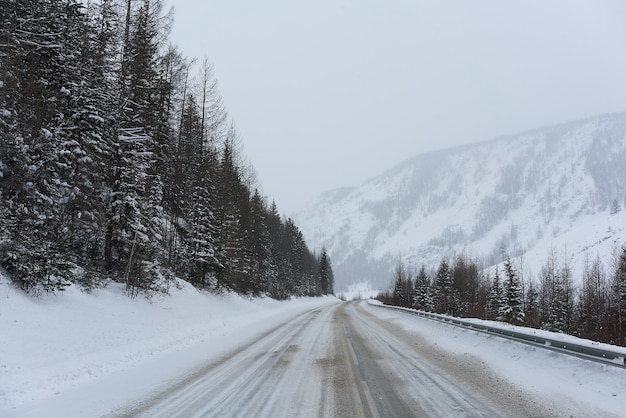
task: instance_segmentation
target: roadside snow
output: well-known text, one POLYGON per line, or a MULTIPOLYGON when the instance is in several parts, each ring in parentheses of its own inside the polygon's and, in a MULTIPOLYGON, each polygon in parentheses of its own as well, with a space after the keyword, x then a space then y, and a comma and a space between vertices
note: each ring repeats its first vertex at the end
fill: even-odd
POLYGON ((185 282, 179 281, 180 289, 173 289, 170 296, 157 296, 149 300, 142 297, 132 300, 125 296, 122 285, 114 284, 87 295, 72 285, 63 293, 43 295, 40 299, 32 299, 10 287, 7 279, 0 275, 0 417, 35 417, 100 416, 123 404, 153 391, 239 346, 290 318, 321 305, 338 302, 335 298, 306 298, 280 302, 270 299, 246 299, 234 294, 216 295, 200 292, 185 282))
MULTIPOLYGON (((380 318, 398 325, 408 332, 421 335, 445 352, 457 357, 477 358, 487 367, 513 384, 528 392, 542 404, 557 412, 558 416, 592 416, 596 417, 615 416, 622 417, 626 416, 626 369, 585 360, 529 345, 443 323, 398 311, 374 306, 378 301, 369 301, 368 310, 380 318)), ((550 338, 568 340, 580 344, 583 340, 561 334, 539 331, 550 338)), ((612 347, 617 351, 624 351, 623 347, 612 347)))
MULTIPOLYGON (((0 272, 0 417, 93 417, 107 415, 126 404, 168 386, 201 367, 212 363, 231 351, 299 314, 323 305, 338 303, 336 298, 308 298, 279 302, 269 299, 247 299, 231 294, 219 296, 200 292, 184 282, 179 282, 181 289, 173 289, 170 296, 158 296, 150 300, 143 298, 130 300, 118 283, 86 295, 71 285, 66 292, 32 299, 13 289, 0 272)), ((534 396, 541 403, 548 405, 561 416, 626 416, 626 369, 591 362, 473 331, 450 326, 403 313, 367 305, 368 310, 387 321, 399 324, 409 332, 422 335, 448 355, 477 361, 534 396)), ((353 289, 360 293, 368 289, 353 289)))

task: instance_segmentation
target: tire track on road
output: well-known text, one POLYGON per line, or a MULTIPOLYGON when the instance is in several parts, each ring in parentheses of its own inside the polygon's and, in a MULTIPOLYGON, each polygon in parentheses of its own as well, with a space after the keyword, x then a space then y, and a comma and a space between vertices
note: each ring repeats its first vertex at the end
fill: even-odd
POLYGON ((121 411, 116 417, 152 418, 199 417, 350 417, 442 417, 550 416, 540 408, 532 408, 531 400, 521 397, 512 387, 484 369, 480 364, 461 362, 419 337, 413 336, 367 312, 358 302, 337 304, 313 310, 289 320, 222 359, 200 368, 197 372, 169 388, 121 411), (495 384, 499 387, 484 387, 495 384))

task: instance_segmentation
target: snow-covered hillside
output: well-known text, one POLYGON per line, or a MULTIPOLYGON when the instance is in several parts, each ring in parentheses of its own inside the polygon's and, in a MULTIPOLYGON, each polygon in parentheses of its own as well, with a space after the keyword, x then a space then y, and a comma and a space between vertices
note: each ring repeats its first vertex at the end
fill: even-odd
POLYGON ((315 249, 326 245, 334 264, 337 290, 342 290, 352 283, 369 281, 373 287, 385 288, 390 280, 392 267, 401 256, 412 265, 436 266, 443 257, 464 251, 490 265, 501 261, 504 252, 513 256, 524 255, 524 270, 536 276, 551 250, 567 258, 574 268, 581 265, 586 249, 592 258, 599 254, 607 266, 612 253, 626 241, 626 113, 619 113, 568 123, 468 146, 416 156, 355 188, 330 191, 322 195, 296 217, 308 241, 315 249))

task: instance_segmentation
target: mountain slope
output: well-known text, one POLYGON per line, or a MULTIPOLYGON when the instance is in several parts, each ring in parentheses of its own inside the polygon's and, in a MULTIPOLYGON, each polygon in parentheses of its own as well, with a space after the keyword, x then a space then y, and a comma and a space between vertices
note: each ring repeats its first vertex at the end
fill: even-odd
POLYGON ((488 265, 500 262, 504 251, 514 256, 523 254, 531 272, 538 273, 551 248, 564 253, 576 264, 585 248, 606 258, 614 246, 626 241, 625 220, 621 208, 626 205, 626 113, 619 113, 553 126, 468 146, 420 155, 406 161, 356 188, 326 192, 296 217, 308 241, 315 247, 326 246, 333 260, 338 289, 354 282, 368 281, 375 287, 385 287, 390 279, 391 269, 401 255, 413 265, 435 266, 443 256, 465 251, 484 259, 488 265))

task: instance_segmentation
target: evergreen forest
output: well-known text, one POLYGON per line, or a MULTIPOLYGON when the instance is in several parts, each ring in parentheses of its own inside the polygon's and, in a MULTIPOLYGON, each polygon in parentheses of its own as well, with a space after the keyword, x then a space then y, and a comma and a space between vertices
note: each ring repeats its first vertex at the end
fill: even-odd
POLYGON ((210 61, 187 59, 168 37, 174 19, 161 0, 104 0, 85 2, 74 0, 0 0, 0 266, 9 273, 15 285, 32 294, 61 290, 71 282, 88 289, 114 281, 125 284, 129 296, 167 291, 178 276, 199 288, 283 299, 292 296, 332 294, 333 290, 332 266, 324 249, 319 256, 310 250, 294 221, 282 218, 275 203, 269 203, 259 190, 253 170, 243 157, 238 134, 223 105, 210 61))
POLYGON ((423 264, 415 275, 400 261, 394 269, 392 288, 378 296, 383 303, 460 317, 473 317, 569 334, 597 341, 626 346, 626 245, 620 249, 616 249, 609 266, 605 266, 599 256, 593 258, 586 252, 581 272, 582 277, 575 279, 572 265, 565 256, 560 256, 553 249, 548 255, 537 280, 523 270, 523 257, 517 267, 508 255, 503 264, 487 269, 480 267, 478 262, 465 254, 458 255, 451 261, 443 257, 436 271, 428 272, 423 264))

